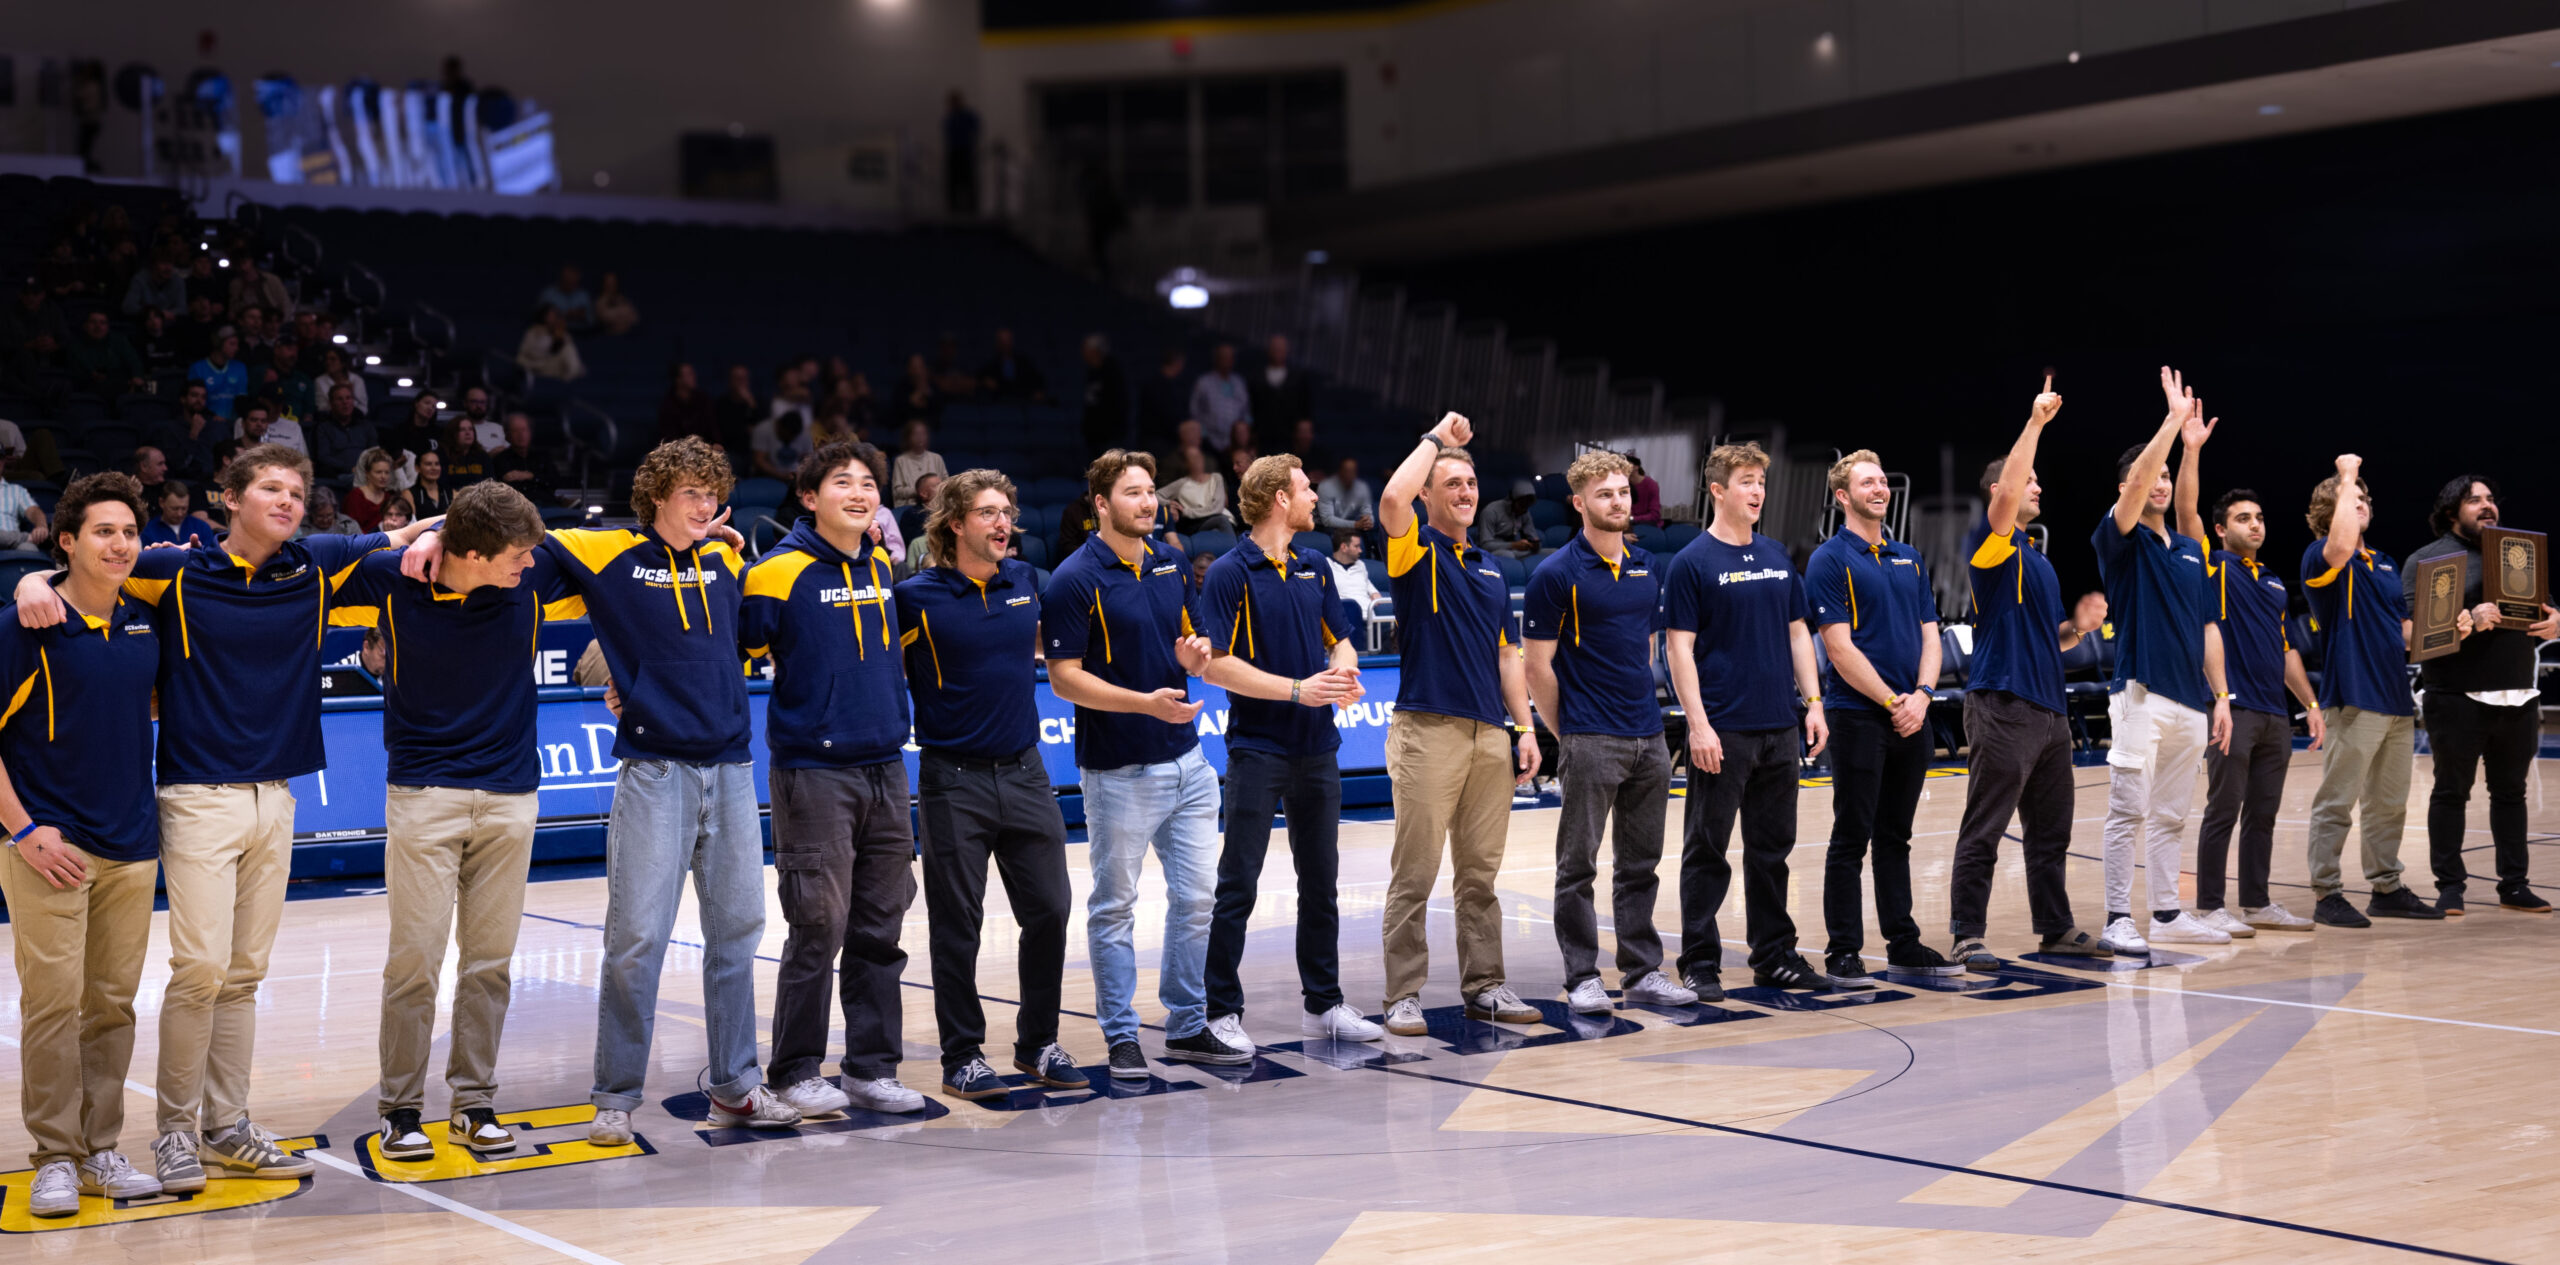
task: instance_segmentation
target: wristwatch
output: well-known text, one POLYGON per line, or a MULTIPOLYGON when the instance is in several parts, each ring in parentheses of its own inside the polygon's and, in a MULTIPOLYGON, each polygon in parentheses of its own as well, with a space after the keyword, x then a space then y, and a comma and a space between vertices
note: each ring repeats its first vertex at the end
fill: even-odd
POLYGON ((1425 440, 1434 444, 1436 448, 1445 450, 1447 446, 1445 442, 1438 437, 1435 433, 1427 432, 1421 437, 1425 440))
POLYGON ((1301 702, 1300 694, 1303 683, 1302 678, 1291 681, 1290 703, 1297 704, 1301 702))

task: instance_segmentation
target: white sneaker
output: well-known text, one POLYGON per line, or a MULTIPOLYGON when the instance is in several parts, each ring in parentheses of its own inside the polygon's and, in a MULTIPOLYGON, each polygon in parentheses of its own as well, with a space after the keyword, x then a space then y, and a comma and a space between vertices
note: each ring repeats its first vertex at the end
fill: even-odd
POLYGON ((29 1209, 33 1216, 48 1218, 74 1216, 80 1211, 80 1196, 74 1163, 68 1161, 55 1161, 41 1165, 31 1184, 29 1209))
POLYGON ((2292 913, 2279 903, 2272 903, 2264 907, 2242 909, 2241 918, 2248 925, 2256 929, 2291 931, 2310 931, 2316 926, 2312 919, 2292 913))
POLYGON ((2257 930, 2233 914, 2226 908, 2217 908, 2198 915, 2198 920, 2208 927, 2221 932, 2234 939, 2254 937, 2257 930))
POLYGON ((1625 988, 1623 995, 1627 1002, 1663 1006, 1684 1006, 1696 1004, 1699 999, 1697 992, 1673 981, 1668 974, 1660 970, 1653 970, 1625 988))
POLYGON ((2149 946, 2134 920, 2129 917, 2118 917, 2108 922, 2100 939, 2101 946, 2116 954, 2136 956, 2147 955, 2149 946))
POLYGON ((1244 1052, 1249 1056, 1256 1051, 1255 1043, 1245 1032, 1240 1015, 1221 1015, 1208 1024, 1209 1031, 1227 1045, 1244 1052))
POLYGON ((1343 1041, 1365 1042, 1381 1040, 1387 1029, 1367 1019, 1347 1003, 1338 1003, 1324 1012, 1303 1014, 1301 1025, 1302 1036, 1343 1041))
POLYGON ((78 1170, 80 1193, 119 1199, 154 1197, 162 1193, 161 1183, 155 1178, 139 1172, 118 1152, 110 1150, 94 1153, 79 1163, 78 1170))
POLYGON ((813 1075, 784 1090, 778 1096, 781 1101, 796 1110, 805 1118, 841 1113, 851 1103, 847 1093, 826 1077, 813 1075))
POLYGON ((587 1139, 590 1144, 601 1146, 622 1146, 631 1144, 634 1139, 630 1112, 618 1109, 598 1108, 591 1123, 587 1139))
POLYGON ((1614 1005, 1600 980, 1595 977, 1581 982, 1571 989, 1566 1000, 1569 1007, 1574 1012, 1584 1014, 1607 1014, 1613 1011, 1614 1005))
POLYGON ((2190 911, 2181 911, 2176 918, 2165 924, 2154 922, 2150 935, 2153 940, 2163 943, 2209 944, 2228 944, 2232 939, 2231 935, 2207 924, 2190 911))
POLYGON ((743 1104, 725 1104, 715 1096, 709 1096, 708 1124, 716 1128, 745 1127, 757 1129, 789 1128, 800 1123, 802 1116, 797 1109, 774 1094, 766 1086, 758 1085, 752 1089, 743 1104))
POLYGON ((877 1078, 868 1080, 847 1080, 843 1092, 855 1103, 869 1110, 891 1114, 904 1114, 923 1110, 926 1101, 922 1094, 905 1086, 894 1078, 877 1078))
POLYGON ((1418 999, 1409 997, 1397 1001, 1390 1006, 1385 1017, 1385 1028, 1388 1033, 1403 1036, 1426 1036, 1428 1029, 1418 999))

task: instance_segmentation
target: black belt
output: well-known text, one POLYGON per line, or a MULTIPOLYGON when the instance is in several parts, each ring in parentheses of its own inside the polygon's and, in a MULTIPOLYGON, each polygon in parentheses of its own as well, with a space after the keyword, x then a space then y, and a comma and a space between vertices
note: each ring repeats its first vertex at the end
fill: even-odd
POLYGON ((1028 765, 1036 755, 1036 745, 1013 755, 999 758, 989 758, 937 748, 921 748, 921 758, 948 764, 963 770, 976 771, 991 771, 1028 765))

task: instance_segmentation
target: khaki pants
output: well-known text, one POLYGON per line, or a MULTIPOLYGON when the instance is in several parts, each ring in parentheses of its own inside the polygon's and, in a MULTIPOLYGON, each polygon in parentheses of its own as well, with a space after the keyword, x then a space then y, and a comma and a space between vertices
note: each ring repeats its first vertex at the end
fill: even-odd
POLYGON ((2411 780, 2414 746, 2415 718, 2344 706, 2325 709, 2327 739, 2322 773, 2309 817, 2308 846, 2309 880, 2317 899, 2342 893, 2341 857, 2351 816, 2360 820, 2363 872, 2376 895, 2401 888, 2399 850, 2411 780))
POLYGON ((469 789, 391 785, 386 800, 387 841, 385 859, 391 923, 379 1031, 379 1112, 423 1109, 440 974, 449 941, 458 941, 459 957, 446 1076, 453 1113, 493 1104, 495 1063, 511 991, 511 959, 518 939, 537 811, 535 794, 501 794, 469 789))
POLYGON ((170 905, 171 973, 162 1005, 157 1089, 159 1132, 220 1132, 248 1118, 257 987, 266 975, 289 876, 295 800, 280 781, 251 784, 167 784, 158 789, 163 875, 170 905))
POLYGON ((1453 891, 1462 986, 1466 997, 1505 983, 1500 918, 1494 882, 1505 850, 1513 780, 1513 755, 1506 728, 1457 717, 1399 710, 1392 717, 1385 749, 1396 819, 1383 927, 1387 1005, 1419 994, 1428 973, 1427 905, 1445 847, 1453 862, 1453 891))
POLYGON ((5 894, 14 934, 15 964, 20 989, 22 1114, 34 1144, 30 1165, 83 1160, 92 1153, 116 1149, 124 1120, 124 1084, 134 1044, 134 1000, 148 945, 157 862, 118 862, 83 853, 89 878, 77 887, 58 890, 12 849, 0 862, 0 894, 5 894))

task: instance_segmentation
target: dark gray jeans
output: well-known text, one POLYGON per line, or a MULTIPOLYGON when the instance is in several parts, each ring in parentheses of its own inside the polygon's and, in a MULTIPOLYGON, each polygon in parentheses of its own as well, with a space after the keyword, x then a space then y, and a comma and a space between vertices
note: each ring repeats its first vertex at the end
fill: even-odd
POLYGON ((1638 738, 1593 734, 1565 734, 1560 737, 1560 778, 1563 802, 1556 848, 1553 918, 1568 988, 1597 977, 1597 932, 1594 887, 1597 854, 1605 827, 1614 813, 1612 916, 1615 922, 1616 962, 1625 985, 1660 967, 1663 949, 1654 921, 1671 764, 1664 738, 1659 734, 1638 738))
POLYGON ((840 993, 848 1044, 841 1070, 858 1081, 895 1076, 904 1049, 900 978, 908 958, 898 941, 916 890, 908 788, 903 761, 892 762, 852 769, 771 769, 770 786, 780 904, 790 926, 777 979, 768 1084, 783 1089, 820 1074, 829 1026, 831 972, 840 993))

